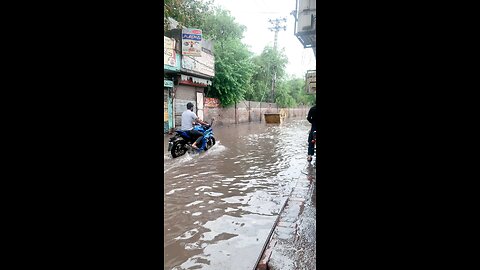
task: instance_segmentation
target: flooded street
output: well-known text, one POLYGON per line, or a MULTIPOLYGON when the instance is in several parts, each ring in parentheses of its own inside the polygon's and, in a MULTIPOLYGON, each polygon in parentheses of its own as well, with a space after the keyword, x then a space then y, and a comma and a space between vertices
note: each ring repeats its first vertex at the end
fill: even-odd
POLYGON ((199 155, 187 155, 174 159, 167 152, 168 135, 164 141, 164 257, 165 269, 253 269, 270 232, 285 201, 299 180, 305 178, 308 165, 306 160, 307 152, 307 141, 310 124, 303 118, 288 119, 282 124, 251 123, 226 126, 212 126, 218 143, 207 152, 199 155))

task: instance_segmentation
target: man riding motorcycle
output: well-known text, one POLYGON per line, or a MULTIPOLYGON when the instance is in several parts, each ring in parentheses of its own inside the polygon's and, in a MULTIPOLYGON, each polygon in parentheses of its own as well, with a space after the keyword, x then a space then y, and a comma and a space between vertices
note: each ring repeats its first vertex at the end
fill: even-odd
POLYGON ((197 144, 199 144, 200 143, 202 139, 204 134, 201 132, 193 129, 193 124, 198 123, 205 125, 209 124, 199 119, 197 115, 193 112, 193 107, 194 107, 193 103, 189 102, 187 105, 187 110, 182 113, 181 124, 181 130, 185 131, 193 138, 197 138, 195 142, 191 145, 194 149, 198 150, 197 144))

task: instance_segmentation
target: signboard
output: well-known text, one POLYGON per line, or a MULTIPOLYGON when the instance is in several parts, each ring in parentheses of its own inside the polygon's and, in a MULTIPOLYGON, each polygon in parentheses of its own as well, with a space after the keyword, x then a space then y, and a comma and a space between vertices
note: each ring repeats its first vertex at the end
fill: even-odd
POLYGON ((205 97, 204 100, 204 106, 207 107, 212 108, 216 108, 220 106, 220 104, 219 99, 215 98, 211 98, 205 97))
POLYGON ((316 70, 308 70, 306 74, 306 83, 307 93, 312 94, 316 94, 316 70))
POLYGON ((164 36, 164 65, 167 65, 175 67, 176 65, 176 59, 175 44, 175 40, 164 36))
POLYGON ((168 87, 173 88, 174 84, 173 81, 169 80, 164 80, 164 87, 168 87))
POLYGON ((215 64, 214 57, 213 55, 202 50, 201 53, 200 57, 196 57, 184 56, 182 58, 182 68, 192 72, 197 73, 211 77, 215 77, 215 64))
MULTIPOLYGON (((165 122, 168 130, 168 122, 169 118, 168 111, 168 91, 166 90, 164 90, 164 124, 165 122)), ((164 126, 165 128, 165 123, 164 126)))
POLYGON ((182 55, 186 56, 201 57, 202 47, 201 43, 202 39, 202 30, 198 29, 182 29, 182 55))
POLYGON ((179 84, 196 85, 205 86, 212 85, 212 81, 211 81, 207 79, 198 78, 193 76, 185 75, 181 75, 179 82, 179 84))
POLYGON ((312 83, 314 82, 310 83, 308 87, 309 87, 308 89, 308 93, 315 94, 316 94, 316 83, 312 83))

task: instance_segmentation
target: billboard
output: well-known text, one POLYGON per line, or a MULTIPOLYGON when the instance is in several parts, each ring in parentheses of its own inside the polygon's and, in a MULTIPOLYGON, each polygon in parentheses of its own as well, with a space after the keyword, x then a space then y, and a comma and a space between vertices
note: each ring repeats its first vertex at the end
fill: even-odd
POLYGON ((192 29, 188 28, 186 29, 182 29, 182 55, 185 56, 199 57, 201 56, 202 48, 202 30, 198 29, 192 29))
POLYGON ((216 108, 220 106, 220 102, 219 99, 215 98, 211 98, 205 97, 204 100, 205 107, 214 108, 216 108))
POLYGON ((204 51, 202 51, 200 57, 197 57, 183 56, 181 61, 182 67, 184 70, 204 75, 211 77, 215 77, 215 65, 214 56, 204 51))
POLYGON ((164 35, 164 65, 167 65, 175 67, 176 65, 176 60, 175 43, 175 39, 166 37, 164 35))
POLYGON ((312 94, 316 94, 316 70, 308 70, 306 74, 306 87, 307 93, 312 94))

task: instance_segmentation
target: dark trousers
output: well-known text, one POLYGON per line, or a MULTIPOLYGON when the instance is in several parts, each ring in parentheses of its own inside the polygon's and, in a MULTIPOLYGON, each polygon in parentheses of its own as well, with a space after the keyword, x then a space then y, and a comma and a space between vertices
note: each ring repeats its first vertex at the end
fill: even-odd
POLYGON ((198 147, 200 147, 200 145, 199 145, 202 139, 204 134, 202 132, 195 130, 189 130, 188 132, 189 136, 193 138, 194 140, 196 137, 196 141, 195 142, 198 147))
POLYGON ((315 146, 312 142, 313 138, 313 132, 317 129, 314 129, 312 128, 309 133, 308 140, 308 155, 309 155, 313 156, 314 154, 315 146))

